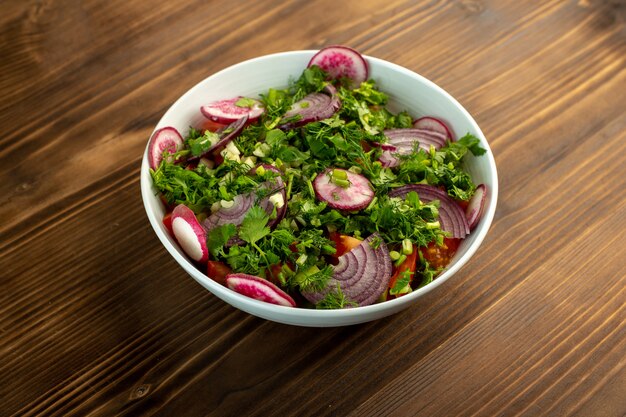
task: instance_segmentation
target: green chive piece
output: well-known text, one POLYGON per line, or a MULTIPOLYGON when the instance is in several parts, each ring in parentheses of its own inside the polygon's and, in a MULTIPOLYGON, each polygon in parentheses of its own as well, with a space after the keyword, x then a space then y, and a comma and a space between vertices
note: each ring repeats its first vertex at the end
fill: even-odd
POLYGON ((394 261, 400 259, 400 253, 396 251, 390 251, 389 254, 390 258, 394 261))
POLYGON ((398 267, 407 259, 407 256, 403 254, 403 255, 400 256, 398 260, 395 261, 395 266, 398 267))
POLYGON ((337 185, 343 188, 347 188, 350 186, 350 182, 348 180, 340 179, 334 179, 333 183, 334 182, 337 185))
POLYGON ((332 174, 335 179, 346 180, 347 180, 348 177, 346 171, 345 171, 338 169, 334 169, 332 174))
POLYGON ((427 222, 426 224, 426 228, 429 229, 433 229, 440 228, 440 222, 438 221, 434 221, 436 222, 427 222))
POLYGON ((402 242, 402 253, 405 255, 411 255, 413 252, 413 247, 412 243, 410 239, 404 239, 402 242))

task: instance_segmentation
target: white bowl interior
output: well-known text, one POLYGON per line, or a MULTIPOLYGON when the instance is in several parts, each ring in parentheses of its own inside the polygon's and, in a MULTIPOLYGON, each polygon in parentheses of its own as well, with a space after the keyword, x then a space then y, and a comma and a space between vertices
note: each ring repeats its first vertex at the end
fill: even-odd
MULTIPOLYGON (((239 309, 263 318, 283 323, 306 326, 327 327, 361 323, 384 317, 404 309, 424 294, 439 286, 460 269, 474 254, 485 237, 494 216, 498 192, 497 172, 493 155, 481 130, 466 110, 444 90, 416 73, 399 66, 377 58, 367 57, 371 76, 390 97, 390 107, 395 110, 407 110, 414 118, 427 115, 439 118, 447 122, 457 137, 469 132, 480 138, 483 147, 487 149, 487 153, 480 157, 469 156, 466 165, 475 183, 487 184, 488 193, 484 212, 481 221, 471 235, 464 240, 448 269, 429 285, 401 298, 374 305, 343 310, 316 310, 284 307, 258 301, 241 295, 215 282, 194 266, 167 232, 161 221, 166 211, 151 181, 146 146, 141 169, 141 182, 142 196, 148 217, 157 235, 168 251, 185 270, 204 287, 223 300, 239 309)), ((190 126, 195 126, 203 120, 199 110, 200 106, 214 100, 229 98, 239 95, 255 97, 271 88, 285 87, 289 79, 298 77, 315 51, 296 51, 269 55, 243 62, 223 70, 205 79, 192 88, 173 104, 154 129, 172 125, 184 135, 190 126)))

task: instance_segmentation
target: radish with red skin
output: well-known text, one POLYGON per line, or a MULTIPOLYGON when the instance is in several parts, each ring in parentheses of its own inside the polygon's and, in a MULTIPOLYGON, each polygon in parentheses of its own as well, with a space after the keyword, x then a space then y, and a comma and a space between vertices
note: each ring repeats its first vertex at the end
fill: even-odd
POLYGON ((316 65, 328 73, 331 79, 347 78, 353 81, 356 87, 368 79, 368 67, 367 63, 361 54, 355 50, 345 46, 334 45, 323 48, 312 57, 307 67, 316 65))
POLYGON ((342 169, 334 168, 336 169, 328 169, 317 175, 313 183, 313 187, 317 198, 322 201, 327 202, 329 207, 337 209, 351 211, 360 210, 367 207, 374 198, 374 191, 368 179, 361 175, 342 169), (347 178, 348 186, 345 188, 333 181, 333 171, 344 172, 347 178))
POLYGON ((477 225, 481 218, 486 199, 487 189, 485 184, 481 184, 477 186, 474 194, 470 200, 468 205, 466 209, 466 215, 470 230, 470 231, 474 229, 477 225))
POLYGON ((260 101, 252 99, 246 99, 251 100, 255 103, 250 107, 237 106, 235 103, 244 98, 240 96, 232 99, 222 100, 216 101, 203 106, 200 109, 202 114, 211 121, 223 124, 230 124, 246 116, 249 123, 252 122, 259 118, 264 113, 264 109, 260 101))
POLYGON ((166 150, 170 153, 174 153, 182 149, 184 145, 184 140, 178 131, 173 127, 164 127, 154 132, 154 133, 150 139, 148 149, 148 157, 150 168, 156 170, 159 166, 163 158, 163 154, 166 150))
POLYGON ((338 258, 338 264, 333 267, 333 274, 322 291, 302 291, 303 296, 316 305, 331 291, 336 291, 337 284, 346 298, 360 306, 370 305, 376 301, 385 291, 389 284, 392 274, 391 260, 387 246, 378 233, 374 233, 353 249, 338 258))
POLYGON ((256 276, 240 273, 226 275, 225 285, 232 290, 238 293, 253 299, 278 305, 289 307, 296 307, 296 304, 292 297, 290 296, 274 284, 267 280, 256 276))
POLYGON ((447 140, 453 141, 453 136, 451 131, 447 124, 439 119, 430 116, 426 116, 418 119, 412 124, 414 128, 429 130, 434 132, 438 132, 442 134, 447 136, 447 140))
POLYGON ((172 226, 173 234, 183 250, 190 258, 199 263, 205 263, 208 259, 208 250, 206 242, 207 237, 205 229, 199 223, 193 211, 183 204, 180 204, 174 208, 172 215, 172 226))

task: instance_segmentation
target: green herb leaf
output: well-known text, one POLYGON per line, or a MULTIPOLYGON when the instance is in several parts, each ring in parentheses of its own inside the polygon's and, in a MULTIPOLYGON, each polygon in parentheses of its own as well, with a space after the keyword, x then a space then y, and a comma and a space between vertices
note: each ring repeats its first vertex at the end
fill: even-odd
POLYGON ((342 291, 338 283, 335 291, 331 291, 327 293, 325 297, 316 304, 316 309, 341 309, 349 307, 356 307, 359 305, 357 303, 346 298, 342 291))
POLYGON ((242 97, 236 101, 235 105, 239 107, 251 108, 256 104, 256 100, 250 98, 244 97, 242 97))
POLYGON ((258 206, 254 206, 249 209, 244 218, 239 231, 239 237, 250 244, 254 244, 262 238, 270 233, 270 229, 266 226, 268 222, 269 218, 265 210, 258 206))
POLYGON ((209 251, 213 257, 217 258, 228 240, 237 234, 236 225, 229 223, 217 227, 209 231, 207 239, 207 244, 209 251))
POLYGON ((187 144, 193 156, 199 156, 208 151, 208 149, 219 141, 219 134, 206 130, 203 135, 196 138, 190 138, 187 140, 187 144))

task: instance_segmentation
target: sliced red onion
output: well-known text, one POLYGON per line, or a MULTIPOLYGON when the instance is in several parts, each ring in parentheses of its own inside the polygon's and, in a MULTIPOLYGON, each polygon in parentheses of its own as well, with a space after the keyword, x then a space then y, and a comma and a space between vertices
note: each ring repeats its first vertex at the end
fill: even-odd
POLYGON ((387 246, 378 233, 374 233, 355 248, 338 258, 338 264, 333 267, 334 271, 324 290, 317 292, 303 292, 304 296, 311 302, 316 304, 324 298, 329 292, 336 291, 338 285, 346 298, 360 306, 370 305, 376 301, 388 286, 392 271, 391 261, 387 246))
POLYGON ((426 116, 418 119, 413 123, 413 128, 424 129, 437 132, 446 135, 448 140, 453 140, 453 136, 449 127, 441 120, 430 116, 426 116))
POLYGON ((397 197, 404 198, 410 191, 415 191, 422 202, 427 203, 434 200, 440 200, 439 213, 439 219, 442 230, 451 233, 453 238, 465 238, 470 232, 469 225, 464 212, 460 205, 454 200, 448 196, 446 192, 434 186, 423 184, 410 184, 391 190, 388 195, 391 197, 397 197))
POLYGON ((215 150, 219 149, 225 146, 230 142, 240 135, 244 128, 248 120, 248 115, 243 116, 220 131, 220 136, 218 142, 217 142, 200 155, 187 158, 187 162, 192 162, 206 156, 215 150))
POLYGON ((466 217, 469 225, 469 229, 472 230, 476 227, 480 220, 483 211, 487 193, 487 189, 485 184, 481 184, 477 186, 474 194, 470 200, 468 205, 466 209, 466 217))
POLYGON ((293 104, 291 108, 283 115, 283 120, 299 115, 301 119, 291 122, 287 122, 279 127, 282 129, 292 129, 312 122, 326 119, 331 117, 338 111, 341 106, 335 87, 329 84, 323 89, 329 94, 319 93, 313 93, 308 95, 301 100, 293 104))
POLYGON ((432 130, 411 128, 401 128, 397 129, 390 129, 383 131, 384 135, 390 140, 386 145, 387 149, 383 148, 383 157, 379 161, 386 167, 394 167, 399 165, 399 160, 395 155, 406 155, 412 153, 416 144, 425 151, 429 153, 431 144, 437 150, 445 146, 447 139, 446 134, 432 130))
MULTIPOLYGON (((208 232, 216 227, 226 224, 234 224, 236 227, 241 225, 247 213, 255 203, 265 210, 268 215, 272 214, 274 206, 270 199, 271 195, 277 193, 281 193, 283 201, 283 206, 277 209, 277 217, 268 222, 269 228, 273 227, 280 222, 286 213, 287 207, 285 186, 280 174, 274 178, 264 182, 259 185, 259 189, 272 191, 269 195, 257 202, 257 195, 254 191, 238 195, 233 198, 233 205, 229 207, 221 207, 205 219, 202 224, 208 232)), ((234 237, 228 242, 227 246, 243 243, 239 238, 234 237)), ((279 173, 282 172, 275 167, 270 165, 263 164, 264 168, 279 173)), ((249 172, 254 174, 258 166, 249 172)))
POLYGON ((283 206, 279 208, 277 206, 277 214, 276 218, 269 221, 268 225, 271 229, 282 220, 286 214, 287 208, 286 191, 284 182, 281 177, 282 173, 277 167, 269 164, 260 164, 252 169, 250 172, 251 175, 254 175, 259 166, 263 166, 265 170, 269 170, 279 174, 271 180, 267 181, 260 186, 262 188, 273 190, 275 191, 261 200, 259 204, 269 215, 272 213, 274 206, 270 199, 271 196, 277 192, 281 193, 283 201, 283 206))

